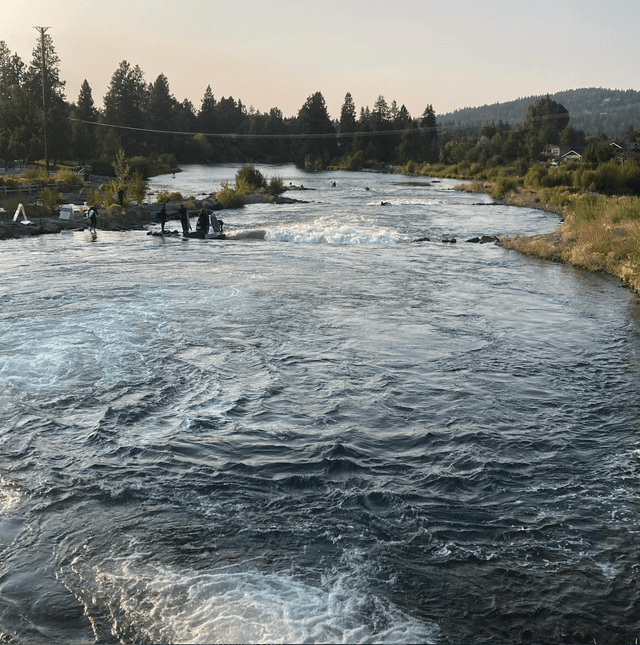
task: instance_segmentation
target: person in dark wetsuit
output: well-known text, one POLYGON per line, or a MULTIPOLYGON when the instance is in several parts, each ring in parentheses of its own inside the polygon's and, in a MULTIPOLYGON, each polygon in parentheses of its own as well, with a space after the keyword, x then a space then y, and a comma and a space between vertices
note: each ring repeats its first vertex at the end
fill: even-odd
POLYGON ((202 208, 199 215, 196 226, 196 230, 203 230, 205 235, 208 233, 209 227, 209 217, 207 213, 204 208, 202 208))
POLYGON ((97 226, 97 218, 98 206, 97 204, 93 206, 92 206, 89 212, 90 225, 89 229, 91 232, 91 230, 95 231, 97 226))
POLYGON ((166 205, 163 204, 162 208, 160 212, 159 216, 161 227, 161 231, 164 235, 165 231, 165 225, 167 220, 167 216, 166 205))
POLYGON ((180 219, 184 235, 187 235, 191 228, 188 212, 184 206, 185 205, 181 205, 179 212, 180 219))

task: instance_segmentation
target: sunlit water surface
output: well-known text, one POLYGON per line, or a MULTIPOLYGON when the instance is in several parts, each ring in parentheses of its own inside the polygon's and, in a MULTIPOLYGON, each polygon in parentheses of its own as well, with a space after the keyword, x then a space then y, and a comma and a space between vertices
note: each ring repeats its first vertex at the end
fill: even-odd
MULTIPOLYGON (((456 192, 450 180, 418 186, 399 176, 361 173, 304 174, 289 166, 260 168, 306 190, 286 193, 308 203, 250 206, 223 214, 229 239, 221 242, 147 236, 145 232, 83 232, 1 242, 0 256, 0 643, 153 642, 571 642, 578 631, 600 642, 630 642, 640 634, 640 502, 638 313, 634 298, 615 281, 466 240, 474 236, 551 231, 559 219, 538 211, 491 205, 490 197, 456 192)), ((151 191, 172 190, 204 197, 235 176, 236 166, 215 168, 187 167, 183 173, 153 179, 151 191)))

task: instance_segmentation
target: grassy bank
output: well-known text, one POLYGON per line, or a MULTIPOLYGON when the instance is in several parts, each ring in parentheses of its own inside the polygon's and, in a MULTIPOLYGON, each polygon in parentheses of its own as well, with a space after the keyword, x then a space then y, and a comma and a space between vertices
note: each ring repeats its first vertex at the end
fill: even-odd
POLYGON ((631 196, 619 197, 607 197, 602 195, 578 194, 570 196, 568 204, 564 207, 565 219, 555 232, 549 234, 502 239, 503 246, 533 256, 564 262, 593 271, 599 271, 616 276, 628 284, 636 293, 640 293, 640 198, 631 196))
POLYGON ((500 239, 503 247, 541 258, 568 263, 595 272, 603 272, 619 278, 640 294, 640 227, 639 166, 636 162, 623 164, 612 162, 596 165, 574 163, 551 168, 538 164, 527 166, 516 162, 513 166, 488 168, 473 164, 460 164, 449 166, 434 164, 416 164, 411 163, 398 168, 398 172, 415 176, 449 177, 470 180, 457 188, 465 191, 486 193, 506 204, 529 207, 557 213, 565 219, 554 233, 500 239))
POLYGON ((462 190, 492 194, 506 204, 541 209, 561 215, 565 219, 554 233, 500 239, 503 246, 535 257, 568 263, 595 272, 602 272, 618 277, 630 286, 636 293, 640 293, 640 198, 633 196, 607 196, 561 186, 550 188, 523 188, 516 182, 506 190, 494 182, 475 181, 457 187, 462 190))

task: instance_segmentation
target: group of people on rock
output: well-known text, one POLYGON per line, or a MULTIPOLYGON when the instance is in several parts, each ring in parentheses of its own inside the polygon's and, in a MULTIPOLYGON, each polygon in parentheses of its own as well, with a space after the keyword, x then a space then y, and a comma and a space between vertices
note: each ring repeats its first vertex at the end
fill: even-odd
MULTIPOLYGON (((203 207, 199 214, 196 226, 196 231, 204 231, 205 236, 210 230, 214 233, 221 234, 222 230, 222 222, 216 218, 214 213, 209 214, 203 207)), ((188 212, 184 205, 181 205, 178 213, 182 228, 183 234, 186 235, 191 231, 191 225, 188 212)), ((165 226, 168 216, 164 203, 159 215, 159 219, 162 233, 165 233, 165 226)))

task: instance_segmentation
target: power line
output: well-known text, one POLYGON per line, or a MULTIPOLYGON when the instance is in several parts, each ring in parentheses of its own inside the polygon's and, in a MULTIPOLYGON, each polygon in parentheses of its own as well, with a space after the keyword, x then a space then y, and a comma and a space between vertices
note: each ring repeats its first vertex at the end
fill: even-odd
MULTIPOLYGON (((347 138, 359 136, 364 137, 398 136, 408 132, 418 134, 423 133, 448 131, 457 129, 464 130, 483 125, 479 122, 472 122, 455 126, 450 126, 439 124, 433 127, 418 127, 412 130, 400 129, 373 131, 362 131, 343 133, 334 131, 325 133, 287 133, 277 134, 255 133, 215 133, 182 131, 164 130, 112 124, 96 121, 85 120, 69 117, 70 121, 101 127, 146 133, 182 136, 203 136, 209 138, 214 138, 231 140, 244 139, 310 139, 347 138)), ((527 118, 528 122, 570 118, 569 113, 559 113, 527 118)))
MULTIPOLYGON (((69 120, 95 126, 149 133, 191 136, 197 135, 214 138, 233 139, 289 139, 349 137, 361 136, 366 137, 373 137, 395 135, 400 135, 406 132, 406 129, 399 130, 367 131, 363 131, 344 133, 337 132, 319 133, 294 133, 272 134, 244 133, 212 133, 177 131, 163 130, 111 124, 94 121, 90 121, 69 117, 69 120)), ((415 130, 416 133, 434 131, 442 128, 438 126, 434 128, 419 128, 415 130)))

